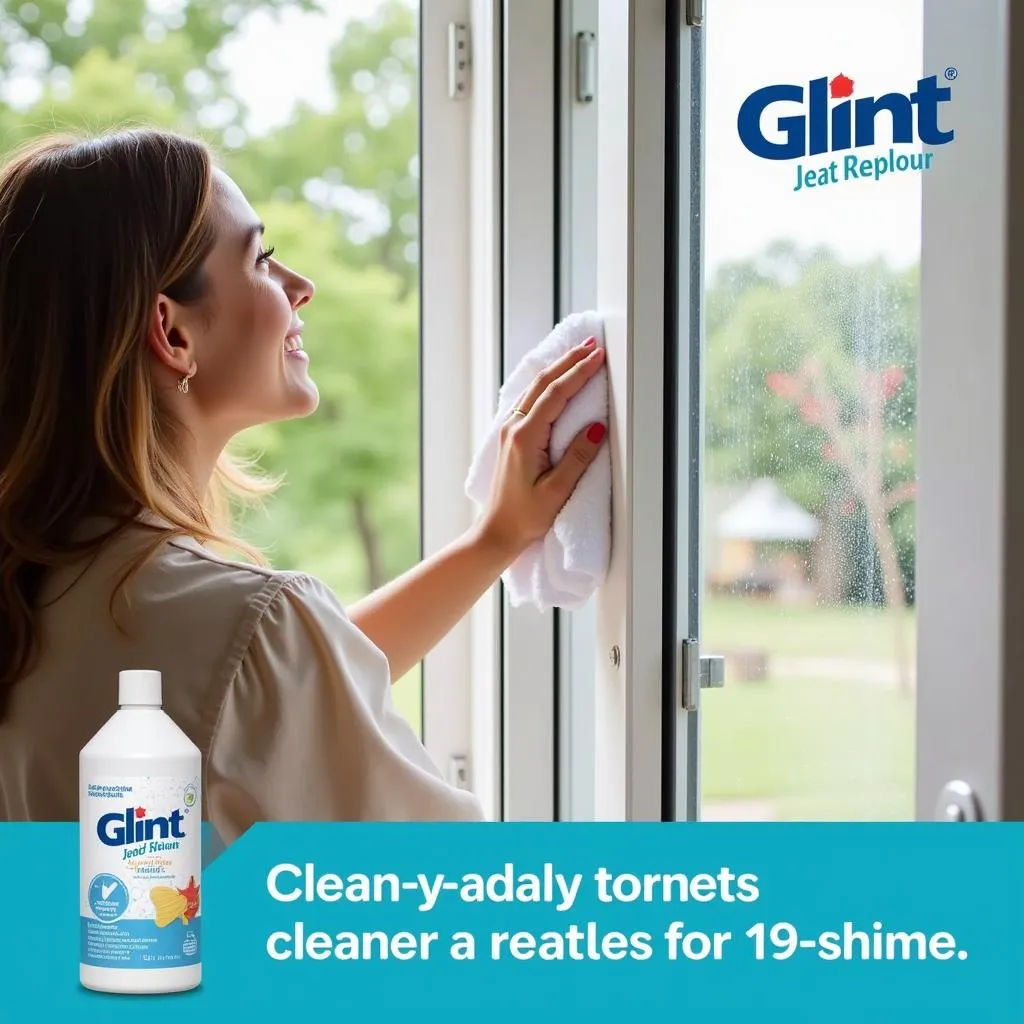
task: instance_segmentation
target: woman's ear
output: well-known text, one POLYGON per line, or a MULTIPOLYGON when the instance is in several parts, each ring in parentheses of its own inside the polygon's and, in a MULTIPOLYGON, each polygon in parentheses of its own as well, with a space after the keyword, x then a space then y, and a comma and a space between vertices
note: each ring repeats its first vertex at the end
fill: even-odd
POLYGON ((185 327, 182 307, 161 293, 157 298, 152 309, 147 334, 147 341, 151 350, 158 360, 176 374, 183 376, 191 374, 195 366, 195 353, 189 330, 185 327))

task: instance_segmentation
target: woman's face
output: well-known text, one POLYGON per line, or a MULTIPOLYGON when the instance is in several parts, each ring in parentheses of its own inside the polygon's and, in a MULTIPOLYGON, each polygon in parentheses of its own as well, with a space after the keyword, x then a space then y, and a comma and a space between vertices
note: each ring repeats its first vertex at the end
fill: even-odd
POLYGON ((179 365, 169 364, 175 373, 185 365, 192 374, 187 395, 175 395, 190 429, 230 436, 256 424, 308 415, 316 409, 320 396, 309 374, 309 361, 302 347, 300 310, 314 295, 313 283, 285 266, 265 250, 260 220, 235 183, 222 172, 215 172, 212 214, 216 228, 216 243, 205 261, 206 295, 193 306, 180 306, 166 300, 165 325, 179 365))

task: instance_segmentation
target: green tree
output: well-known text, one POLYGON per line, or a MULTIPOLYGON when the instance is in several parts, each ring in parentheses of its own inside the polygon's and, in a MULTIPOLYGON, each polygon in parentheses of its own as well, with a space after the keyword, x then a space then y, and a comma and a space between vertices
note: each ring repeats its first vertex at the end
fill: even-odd
POLYGON ((321 10, 323 0, 185 0, 175 7, 138 0, 93 0, 87 7, 72 0, 3 0, 1 7, 4 31, 0 35, 0 73, 5 79, 22 71, 40 49, 45 55, 44 67, 35 71, 42 81, 64 82, 64 71, 76 68, 91 51, 97 50, 137 71, 136 86, 144 91, 159 90, 178 109, 182 126, 195 127, 199 112, 209 111, 215 102, 229 97, 236 105, 230 123, 239 124, 245 111, 238 97, 231 96, 218 56, 221 47, 253 12, 275 12, 287 9, 321 10))
POLYGON ((721 482, 750 480, 769 475, 779 481, 794 499, 815 512, 824 508, 835 487, 846 487, 844 470, 830 457, 820 426, 803 418, 767 386, 771 374, 796 374, 811 356, 816 359, 831 388, 837 390, 846 420, 856 415, 863 375, 899 366, 903 374, 899 390, 886 404, 884 420, 887 448, 885 488, 914 479, 913 428, 916 414, 917 268, 895 272, 881 262, 849 267, 824 250, 802 255, 789 243, 777 243, 760 259, 724 266, 709 285, 707 301, 707 437, 710 480, 721 482))
POLYGON ((382 265, 402 277, 405 292, 414 290, 417 282, 417 262, 419 182, 418 155, 418 54, 416 12, 403 0, 385 0, 369 19, 351 23, 330 55, 336 105, 327 115, 304 106, 297 110, 291 124, 267 137, 255 140, 229 159, 228 167, 247 193, 260 199, 280 195, 308 195, 316 206, 332 213, 339 221, 346 261, 359 265, 382 265))

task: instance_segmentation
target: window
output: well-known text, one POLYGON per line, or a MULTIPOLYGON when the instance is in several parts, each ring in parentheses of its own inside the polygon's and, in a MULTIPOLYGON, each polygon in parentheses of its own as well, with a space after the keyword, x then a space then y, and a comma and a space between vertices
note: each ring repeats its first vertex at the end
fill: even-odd
MULTIPOLYGON (((702 817, 759 820, 911 818, 914 813, 916 423, 922 173, 910 169, 910 147, 876 148, 866 175, 852 150, 773 162, 746 152, 737 130, 737 112, 751 92, 776 82, 809 83, 829 91, 831 107, 893 92, 911 93, 922 74, 922 4, 911 2, 860 5, 855 19, 847 6, 722 0, 710 9, 706 27, 705 190, 705 431, 702 516, 703 596, 701 640, 703 652, 724 655, 726 686, 702 696, 702 817)), ((798 104, 781 102, 760 117, 761 130, 772 143, 784 138, 778 119, 798 112, 798 104)), ((885 111, 874 118, 878 140, 892 139, 893 116, 885 111)))
MULTIPOLYGON (((1021 23, 1004 4, 962 7, 918 2, 852 5, 724 1, 706 6, 703 28, 688 23, 694 4, 600 5, 597 191, 597 298, 608 325, 616 496, 612 572, 598 599, 595 702, 595 804, 598 817, 693 819, 1019 819, 1022 814, 1019 586, 1018 392, 1019 240, 1016 192, 1021 23), (752 91, 781 82, 817 86, 817 112, 854 100, 912 92, 930 75, 945 89, 938 125, 957 134, 925 167, 913 144, 879 145, 867 167, 822 149, 817 160, 753 161, 737 140, 738 112, 752 91), (694 659, 725 656, 725 689, 704 688, 716 680, 718 663, 694 659)), ((873 113, 879 140, 905 124, 905 105, 891 97, 873 113)), ((757 119, 769 141, 783 142, 778 110, 757 119)))

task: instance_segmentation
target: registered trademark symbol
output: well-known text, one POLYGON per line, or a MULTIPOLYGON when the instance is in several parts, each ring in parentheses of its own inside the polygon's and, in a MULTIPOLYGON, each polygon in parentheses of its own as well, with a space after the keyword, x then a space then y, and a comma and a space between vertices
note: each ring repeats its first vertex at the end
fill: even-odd
POLYGON ((948 66, 944 72, 944 76, 947 81, 954 81, 958 76, 958 69, 954 66, 948 66))

